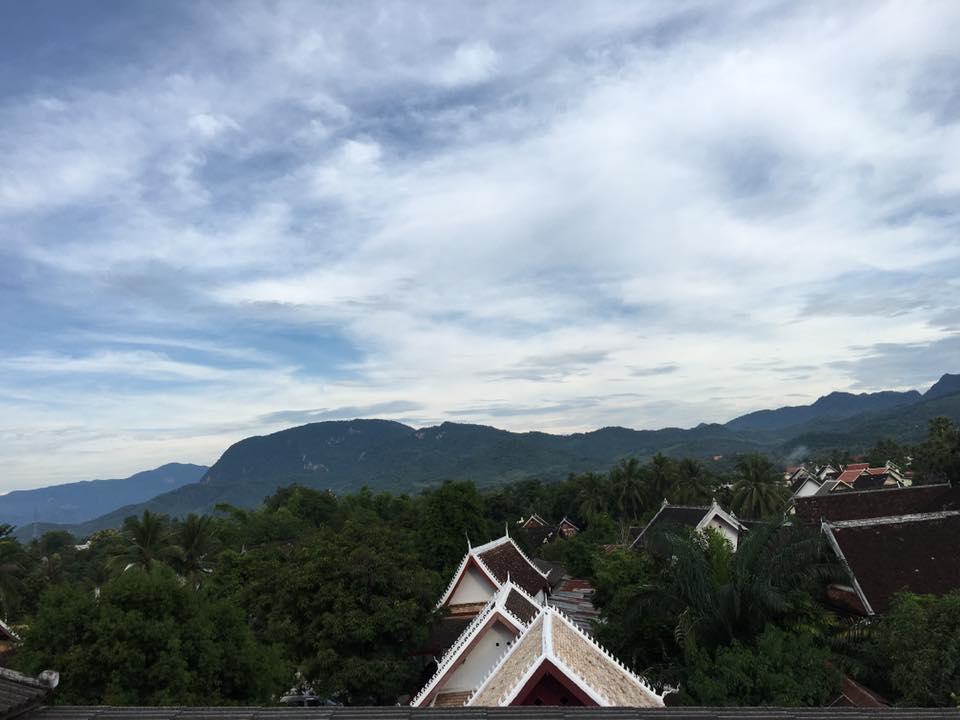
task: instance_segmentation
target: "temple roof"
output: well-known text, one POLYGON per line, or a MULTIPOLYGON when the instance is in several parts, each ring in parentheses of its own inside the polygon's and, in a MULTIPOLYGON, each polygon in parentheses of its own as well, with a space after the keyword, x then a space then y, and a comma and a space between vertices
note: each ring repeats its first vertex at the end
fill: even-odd
POLYGON ((518 696, 535 673, 546 664, 577 688, 599 706, 638 707, 663 707, 662 697, 645 681, 630 671, 594 640, 557 610, 548 606, 542 608, 517 641, 502 657, 467 703, 468 706, 509 706, 518 696))
POLYGON ((822 520, 840 521, 960 509, 960 488, 953 488, 948 484, 922 485, 901 488, 892 488, 834 493, 797 498, 795 502, 796 517, 804 522, 818 523, 822 520))
POLYGON ((460 666, 478 639, 498 621, 508 627, 512 628, 517 636, 523 629, 539 613, 539 607, 533 599, 511 582, 508 581, 500 588, 478 614, 473 618, 450 648, 439 658, 436 671, 424 685, 410 703, 414 706, 424 706, 429 704, 434 695, 441 691, 448 675, 460 666))
POLYGON ((47 698, 58 684, 59 678, 58 673, 46 671, 36 678, 5 668, 0 668, 0 718, 5 719, 15 717, 41 705, 47 698))
POLYGON ((444 605, 451 596, 460 578, 472 561, 489 579, 496 588, 501 587, 508 579, 532 596, 549 589, 547 574, 541 571, 520 549, 509 536, 505 536, 477 547, 470 547, 465 555, 437 607, 444 605))
POLYGON ((889 609, 894 595, 901 590, 922 594, 941 595, 960 588, 960 556, 956 549, 956 540, 960 535, 960 511, 939 512, 823 523, 823 530, 835 551, 849 569, 854 587, 868 614, 883 613, 889 609))

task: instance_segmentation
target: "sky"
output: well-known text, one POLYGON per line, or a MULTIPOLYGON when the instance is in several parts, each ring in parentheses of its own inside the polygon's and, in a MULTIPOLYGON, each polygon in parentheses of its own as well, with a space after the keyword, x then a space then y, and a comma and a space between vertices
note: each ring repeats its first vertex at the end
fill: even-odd
POLYGON ((960 365, 960 2, 564 2, 329 2, 34 0, 0 4, 0 490, 127 474, 173 461, 211 464, 233 441, 318 420, 380 416, 420 427, 450 420, 563 433, 612 425, 651 428, 721 422, 753 409, 807 403, 832 390, 922 389, 960 365))

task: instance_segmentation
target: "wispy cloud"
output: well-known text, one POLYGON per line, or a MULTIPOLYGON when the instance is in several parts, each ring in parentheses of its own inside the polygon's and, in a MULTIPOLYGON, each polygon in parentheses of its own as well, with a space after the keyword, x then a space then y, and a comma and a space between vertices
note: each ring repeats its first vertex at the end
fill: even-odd
POLYGON ((704 2, 417 3, 281 4, 246 0, 229 6, 182 2, 116 7, 107 26, 94 10, 53 17, 21 3, 0 9, 0 153, 0 415, 5 419, 0 454, 10 487, 91 476, 116 476, 171 459, 210 463, 231 441, 293 423, 358 414, 428 422, 453 419, 566 432, 610 424, 655 427, 726 419, 745 411, 838 389, 929 383, 950 366, 960 272, 960 96, 956 91, 960 9, 948 4, 746 2, 723 10, 704 2))

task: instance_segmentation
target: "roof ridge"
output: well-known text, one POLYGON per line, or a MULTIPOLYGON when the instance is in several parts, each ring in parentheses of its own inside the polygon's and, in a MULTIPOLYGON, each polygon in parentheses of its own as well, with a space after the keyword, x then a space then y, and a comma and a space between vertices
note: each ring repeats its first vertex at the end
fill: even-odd
POLYGON ((471 556, 471 550, 462 559, 460 564, 449 582, 445 591, 436 605, 435 608, 440 608, 452 593, 456 582, 465 568, 471 556))
POLYGON ((545 608, 540 605, 540 610, 537 615, 532 618, 523 631, 516 639, 512 646, 507 648, 484 676, 480 683, 464 703, 465 706, 470 704, 475 697, 483 690, 490 680, 499 670, 503 666, 510 655, 520 646, 522 642, 531 631, 538 619, 541 618, 545 608))
POLYGON ((524 622, 501 603, 501 599, 509 594, 508 584, 512 587, 512 583, 505 583, 503 587, 499 589, 463 631, 452 646, 446 651, 439 661, 435 672, 410 702, 410 706, 416 706, 421 699, 432 691, 439 678, 447 672, 452 664, 459 658, 461 652, 476 635, 489 618, 497 611, 506 616, 522 630, 525 626, 524 622))
MULTIPOLYGON (((483 546, 474 549, 477 553, 475 557, 479 560, 483 560, 479 557, 479 553, 486 552, 494 547, 498 547, 506 542, 510 543, 527 563, 539 574, 546 580, 549 574, 541 571, 531 559, 516 543, 513 539, 508 536, 503 536, 495 546, 487 548, 483 546)), ((489 568, 484 562, 484 566, 489 570, 489 568)), ((491 545, 491 542, 486 545, 491 545)))
POLYGON ((550 607, 549 610, 557 614, 564 623, 604 656, 617 666, 632 680, 640 687, 654 696, 662 700, 663 694, 657 693, 652 684, 643 677, 637 674, 629 668, 618 658, 603 646, 591 635, 583 630, 564 613, 560 610, 554 607, 550 607))
POLYGON ((883 525, 943 519, 960 515, 960 510, 912 513, 897 515, 834 521, 825 520, 822 522, 832 528, 841 529, 846 528, 865 527, 877 525, 883 525))

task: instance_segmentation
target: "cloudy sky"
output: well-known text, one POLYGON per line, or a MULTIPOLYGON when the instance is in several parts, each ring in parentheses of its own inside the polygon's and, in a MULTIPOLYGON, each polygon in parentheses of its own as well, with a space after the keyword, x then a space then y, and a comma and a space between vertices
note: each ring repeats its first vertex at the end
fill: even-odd
POLYGON ((231 441, 304 422, 360 416, 394 418, 417 426, 453 420, 562 433, 614 424, 645 428, 723 421, 750 409, 808 402, 831 390, 922 389, 960 367, 960 2, 635 2, 169 2, 32 0, 0 9, 0 489, 127 474, 169 461, 213 462, 231 441))

